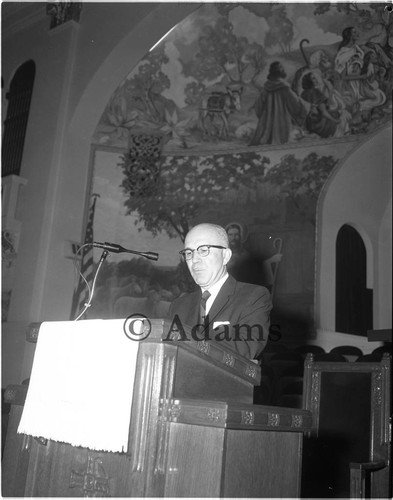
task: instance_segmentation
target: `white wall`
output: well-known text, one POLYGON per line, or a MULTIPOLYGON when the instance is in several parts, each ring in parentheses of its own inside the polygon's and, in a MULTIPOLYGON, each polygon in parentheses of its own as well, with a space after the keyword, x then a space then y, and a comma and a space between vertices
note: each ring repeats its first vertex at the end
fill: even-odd
MULTIPOLYGON (((375 304, 376 328, 392 328, 392 252, 392 198, 390 198, 380 224, 379 237, 379 247, 378 262, 383 264, 378 267, 378 297, 375 304)), ((391 178, 388 182, 391 189, 391 178)))
MULTIPOLYGON (((319 331, 318 342, 322 342, 325 335, 329 336, 329 343, 341 344, 350 340, 356 341, 357 336, 335 335, 335 271, 336 267, 335 252, 337 233, 343 224, 350 224, 359 232, 365 244, 367 255, 367 286, 374 289, 374 303, 373 307, 374 321, 374 329, 391 328, 392 317, 391 312, 392 293, 391 260, 392 247, 391 236, 392 229, 391 224, 391 126, 377 133, 359 147, 340 163, 325 186, 320 198, 317 217, 316 296, 316 323, 319 331)), ((375 349, 375 344, 370 345, 375 349)))

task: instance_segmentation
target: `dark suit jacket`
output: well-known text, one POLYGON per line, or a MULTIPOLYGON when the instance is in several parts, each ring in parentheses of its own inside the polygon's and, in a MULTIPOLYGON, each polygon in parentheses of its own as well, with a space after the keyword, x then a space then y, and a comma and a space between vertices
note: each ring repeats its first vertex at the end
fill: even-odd
MULTIPOLYGON (((270 320, 270 312, 272 308, 272 303, 269 291, 264 287, 236 281, 233 277, 228 276, 212 305, 208 315, 209 333, 209 340, 225 340, 226 346, 236 351, 251 360, 262 352, 268 339, 270 320), (218 327, 213 330, 214 325, 218 327), (217 326, 220 322, 222 326, 217 326)), ((197 291, 181 296, 173 301, 170 307, 168 315, 169 321, 173 321, 177 314, 183 326, 193 327, 199 323, 199 304, 202 290, 198 289, 197 291)), ((198 338, 202 337, 198 333, 198 338)))

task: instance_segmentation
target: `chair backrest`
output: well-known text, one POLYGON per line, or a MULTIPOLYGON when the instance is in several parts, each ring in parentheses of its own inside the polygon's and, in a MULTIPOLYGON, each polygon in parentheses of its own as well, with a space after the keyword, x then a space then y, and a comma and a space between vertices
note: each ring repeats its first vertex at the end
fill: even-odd
POLYGON ((359 357, 363 355, 363 353, 361 349, 355 346, 349 345, 342 345, 340 346, 334 347, 334 348, 330 350, 330 354, 335 353, 342 355, 349 361, 356 361, 359 357))
POLYGON ((385 353, 392 355, 392 347, 391 343, 389 344, 385 344, 374 349, 372 352, 374 354, 382 353, 382 355, 385 353))
MULTIPOLYGON (((389 465, 390 451, 389 428, 390 406, 390 358, 387 354, 381 361, 368 363, 316 361, 312 354, 307 356, 305 363, 303 393, 304 408, 312 411, 313 419, 313 433, 304 441, 302 492, 302 497, 319 497, 350 498, 349 466, 351 462, 360 463, 382 461, 389 465)), ((390 470, 388 465, 373 475, 371 486, 371 498, 383 498, 388 496, 390 470)))
POLYGON ((384 355, 380 352, 376 352, 378 353, 374 353, 364 354, 356 359, 356 362, 367 362, 365 363, 374 362, 379 362, 382 360, 383 356, 384 355))
POLYGON ((346 362, 347 358, 341 354, 336 352, 331 352, 327 353, 320 353, 314 354, 314 357, 315 361, 322 362, 346 362))
POLYGON ((295 348, 295 351, 300 353, 305 358, 308 353, 312 353, 314 354, 321 353, 325 353, 325 351, 323 347, 316 345, 312 345, 302 344, 304 345, 300 345, 295 348))

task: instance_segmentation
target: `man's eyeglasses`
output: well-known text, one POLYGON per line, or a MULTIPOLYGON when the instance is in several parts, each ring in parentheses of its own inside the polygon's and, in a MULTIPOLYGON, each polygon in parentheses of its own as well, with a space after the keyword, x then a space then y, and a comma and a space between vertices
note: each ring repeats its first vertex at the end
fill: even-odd
MULTIPOLYGON (((205 257, 209 255, 210 251, 210 248, 226 249, 226 247, 215 245, 202 245, 198 247, 197 246, 196 250, 201 257, 205 257)), ((195 249, 194 250, 188 249, 184 249, 179 252, 186 261, 191 260, 193 256, 195 249)))

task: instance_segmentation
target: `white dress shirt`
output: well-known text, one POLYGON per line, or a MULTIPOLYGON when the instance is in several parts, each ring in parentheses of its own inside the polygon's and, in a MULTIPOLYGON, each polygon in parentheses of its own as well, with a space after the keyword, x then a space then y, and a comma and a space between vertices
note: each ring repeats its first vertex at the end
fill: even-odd
MULTIPOLYGON (((211 295, 210 296, 207 300, 206 303, 206 314, 208 314, 212 305, 220 290, 224 283, 227 279, 229 275, 226 273, 222 278, 208 289, 207 289, 211 295)), ((204 291, 206 290, 201 290, 204 291)))

